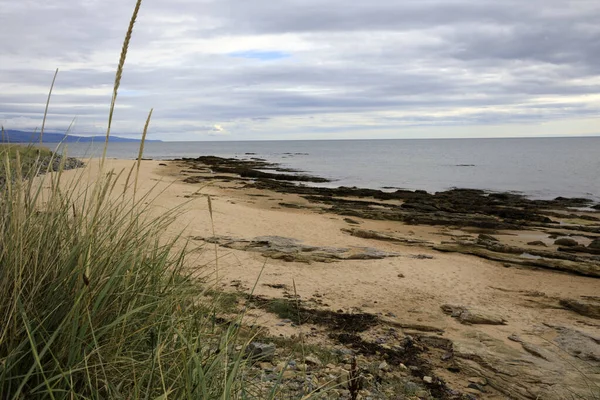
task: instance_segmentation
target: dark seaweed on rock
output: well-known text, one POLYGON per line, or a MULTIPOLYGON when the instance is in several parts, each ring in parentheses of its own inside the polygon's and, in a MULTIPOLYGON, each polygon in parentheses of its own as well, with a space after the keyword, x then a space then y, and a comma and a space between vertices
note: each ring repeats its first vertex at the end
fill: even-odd
MULTIPOLYGON (((391 192, 379 190, 354 187, 343 187, 332 188, 309 186, 292 182, 326 182, 328 179, 299 174, 295 175, 266 172, 264 170, 280 171, 277 165, 263 160, 249 160, 229 159, 211 156, 206 156, 193 159, 182 159, 189 165, 196 169, 209 167, 213 172, 232 173, 246 180, 250 178, 255 180, 246 183, 247 187, 301 195, 311 202, 329 206, 328 211, 341 215, 368 219, 400 221, 409 224, 469 227, 494 230, 503 229, 517 230, 532 227, 558 227, 552 218, 565 218, 557 210, 567 211, 572 207, 587 207, 593 205, 590 199, 558 197, 552 200, 533 200, 517 193, 492 193, 476 189, 453 189, 432 194, 422 190, 415 191, 400 189, 391 192), (393 204, 381 203, 381 201, 398 200, 402 204, 393 204), (351 200, 347 197, 357 198, 362 200, 351 200)), ((596 233, 600 233, 600 226, 571 226, 565 225, 560 228, 596 233)), ((595 221, 599 219, 593 216, 585 216, 584 220, 595 221)), ((193 177, 186 181, 196 181, 193 177)))
POLYGON ((197 164, 190 167, 198 169, 198 164, 205 166, 209 166, 213 172, 238 174, 241 177, 245 178, 266 179, 280 181, 312 182, 319 183, 329 182, 329 179, 302 174, 297 170, 286 168, 281 168, 276 164, 268 162, 262 159, 254 158, 248 160, 244 160, 232 158, 224 158, 212 156, 203 156, 196 158, 184 158, 177 161, 185 161, 188 164, 197 164), (260 170, 272 170, 277 172, 265 172, 260 170))

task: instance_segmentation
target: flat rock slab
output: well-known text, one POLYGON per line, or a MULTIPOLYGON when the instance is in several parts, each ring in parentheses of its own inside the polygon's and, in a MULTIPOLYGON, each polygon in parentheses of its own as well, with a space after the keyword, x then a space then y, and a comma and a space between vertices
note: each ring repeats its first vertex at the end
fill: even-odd
POLYGON ((498 325, 502 325, 506 324, 506 320, 501 317, 485 311, 476 309, 471 309, 464 306, 445 304, 441 306, 443 312, 459 320, 463 324, 477 324, 498 325))
POLYGON ((484 378, 489 385, 511 399, 528 400, 540 399, 551 400, 560 400, 576 398, 594 399, 600 380, 598 372, 600 364, 596 360, 599 345, 595 340, 585 333, 566 327, 548 327, 546 332, 556 336, 552 342, 537 339, 537 344, 515 337, 511 339, 521 343, 523 349, 517 349, 504 342, 479 331, 465 332, 464 337, 453 342, 453 357, 458 367, 467 374, 484 378))
POLYGON ((362 229, 356 228, 341 228, 342 231, 356 237, 362 238, 394 242, 403 244, 408 245, 412 245, 427 246, 432 247, 434 243, 424 240, 402 237, 397 235, 369 230, 362 229))
POLYGON ((508 263, 562 271, 593 277, 600 278, 600 262, 592 259, 579 257, 569 254, 562 254, 558 253, 548 254, 548 252, 536 251, 510 246, 489 246, 485 247, 472 244, 454 243, 443 243, 432 247, 436 250, 443 252, 454 252, 473 255, 490 260, 508 263))
POLYGON ((565 308, 575 312, 581 315, 596 319, 600 319, 600 301, 592 299, 587 300, 577 299, 560 299, 559 304, 565 308))
POLYGON ((224 247, 238 250, 251 251, 261 253, 263 256, 274 259, 278 259, 289 262, 333 262, 343 260, 359 260, 382 259, 388 257, 396 257, 401 254, 389 252, 369 247, 352 247, 344 248, 312 246, 303 244, 297 239, 275 236, 262 236, 251 239, 242 239, 226 236, 204 237, 195 237, 194 240, 202 240, 208 243, 214 243, 224 247))

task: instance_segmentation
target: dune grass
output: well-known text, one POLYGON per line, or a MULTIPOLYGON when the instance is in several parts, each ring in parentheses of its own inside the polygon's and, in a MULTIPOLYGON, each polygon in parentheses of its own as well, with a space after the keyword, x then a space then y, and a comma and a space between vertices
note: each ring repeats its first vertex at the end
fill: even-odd
MULTIPOLYGON (((0 168, 5 179, 0 188, 0 399, 222 399, 253 398, 245 373, 248 362, 243 356, 249 334, 240 339, 240 321, 217 323, 220 301, 206 302, 206 286, 194 279, 186 259, 188 249, 186 241, 179 237, 165 237, 164 233, 181 211, 174 209, 155 216, 149 211, 153 198, 151 193, 137 193, 137 176, 143 148, 142 140, 137 168, 133 165, 123 192, 117 185, 122 173, 104 170, 105 148, 98 177, 92 184, 86 184, 81 170, 68 180, 63 172, 64 160, 56 172, 41 175, 40 157, 55 157, 49 150, 30 146, 5 145, 0 147, 0 168)), ((138 0, 124 43, 117 71, 106 138, 108 143, 114 107, 135 19, 141 4, 138 0)), ((275 388, 268 397, 275 397, 275 388)), ((149 116, 144 132, 148 130, 149 116)))
MULTIPOLYGON (((202 286, 192 278, 185 266, 186 246, 176 245, 177 237, 165 241, 161 235, 178 211, 173 210, 158 217, 147 217, 147 210, 140 204, 149 200, 145 195, 133 206, 129 198, 111 196, 117 176, 108 174, 91 186, 82 188, 78 179, 62 184, 62 171, 36 179, 7 179, 5 188, 0 194, 0 365, 0 399, 36 398, 234 398, 243 383, 232 378, 243 363, 241 352, 227 352, 237 336, 234 328, 215 326, 213 313, 207 312, 207 305, 196 303, 203 291, 202 286)), ((10 164, 5 152, 5 169, 14 170, 18 168, 10 164)))

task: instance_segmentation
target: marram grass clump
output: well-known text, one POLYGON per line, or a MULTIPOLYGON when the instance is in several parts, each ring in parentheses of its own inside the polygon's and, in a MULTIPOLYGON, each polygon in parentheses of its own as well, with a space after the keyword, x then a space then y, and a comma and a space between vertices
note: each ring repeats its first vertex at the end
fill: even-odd
MULTIPOLYGON (((133 205, 129 196, 113 195, 119 174, 102 174, 103 178, 90 186, 83 186, 79 175, 65 183, 63 171, 25 181, 18 172, 14 179, 8 179, 0 195, 0 345, 0 399, 45 398, 54 399, 71 398, 117 399, 148 398, 196 399, 201 398, 238 398, 244 391, 244 380, 239 378, 240 369, 245 366, 241 351, 232 351, 238 329, 215 325, 211 304, 198 304, 203 292, 201 284, 193 279, 185 263, 186 247, 178 237, 167 239, 160 236, 179 211, 173 210, 158 217, 150 217, 143 203, 152 203, 148 195, 143 196, 133 205)), ((5 171, 20 171, 20 155, 11 159, 5 151, 2 155, 5 171)))

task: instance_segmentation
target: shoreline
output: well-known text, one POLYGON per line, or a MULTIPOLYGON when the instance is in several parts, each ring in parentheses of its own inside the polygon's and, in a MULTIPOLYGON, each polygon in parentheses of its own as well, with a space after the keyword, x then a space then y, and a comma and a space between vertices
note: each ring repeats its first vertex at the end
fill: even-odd
MULTIPOLYGON (((479 391, 476 398, 532 398, 532 394, 559 393, 542 397, 552 399, 569 389, 585 394, 585 380, 573 370, 576 365, 595 383, 600 352, 590 337, 600 337, 600 323, 597 318, 580 314, 582 303, 594 305, 600 283, 596 278, 546 269, 528 263, 540 261, 526 259, 520 264, 514 248, 549 252, 567 257, 597 257, 592 254, 561 252, 548 236, 560 233, 575 239, 587 248, 596 233, 598 211, 576 214, 593 218, 577 220, 575 226, 592 232, 575 230, 527 219, 529 225, 517 226, 510 217, 486 214, 460 226, 451 225, 459 218, 444 225, 423 224, 425 216, 445 217, 449 211, 418 209, 402 206, 420 204, 424 198, 436 207, 439 199, 429 194, 377 199, 372 192, 318 193, 287 193, 288 185, 268 178, 252 178, 221 171, 212 173, 206 165, 181 161, 142 161, 139 185, 142 192, 156 186, 160 194, 152 204, 156 213, 168 207, 185 206, 186 217, 176 222, 170 234, 175 234, 181 229, 202 252, 195 263, 209 269, 214 268, 214 243, 218 238, 220 288, 244 297, 257 285, 252 294, 275 302, 297 296, 303 307, 312 310, 330 310, 343 317, 366 314, 377 316, 377 323, 360 332, 348 333, 355 341, 344 344, 331 336, 331 327, 320 325, 316 319, 300 325, 286 322, 249 300, 239 300, 253 305, 248 312, 247 323, 261 325, 271 336, 289 338, 303 334, 307 342, 349 347, 360 354, 366 343, 393 347, 402 344, 388 334, 394 328, 399 340, 410 335, 419 349, 419 370, 408 373, 430 389, 444 381, 444 387, 468 394, 469 378, 480 377, 486 379, 485 392, 479 391), (475 256, 461 252, 439 251, 445 241, 509 258, 504 261, 488 260, 488 253, 475 256), (212 231, 206 196, 211 196, 215 235, 212 231), (294 242, 265 239, 266 236, 298 240, 294 242), (483 222, 496 224, 486 228, 469 225, 483 222), (423 381, 425 374, 433 374, 433 384, 423 381), (546 243, 546 247, 526 244, 537 240, 546 243), (497 252, 499 244, 509 252, 497 252), (334 259, 325 259, 322 252, 331 255, 334 259), (590 359, 577 357, 577 351, 590 359), (500 240, 498 244, 485 235, 500 240), (481 320, 469 319, 476 314, 481 320), (346 215, 357 210, 359 215, 346 215), (377 255, 367 259, 364 254, 377 255)), ((572 219, 570 213, 554 209, 559 203, 526 202, 510 197, 509 201, 536 206, 542 217, 560 221, 572 219)), ((133 160, 107 160, 107 166, 117 171, 130 169, 133 160)), ((476 193, 463 192, 477 199, 476 193)), ((447 202, 454 197, 441 197, 447 202)), ((395 374, 398 367, 390 364, 395 374)))

